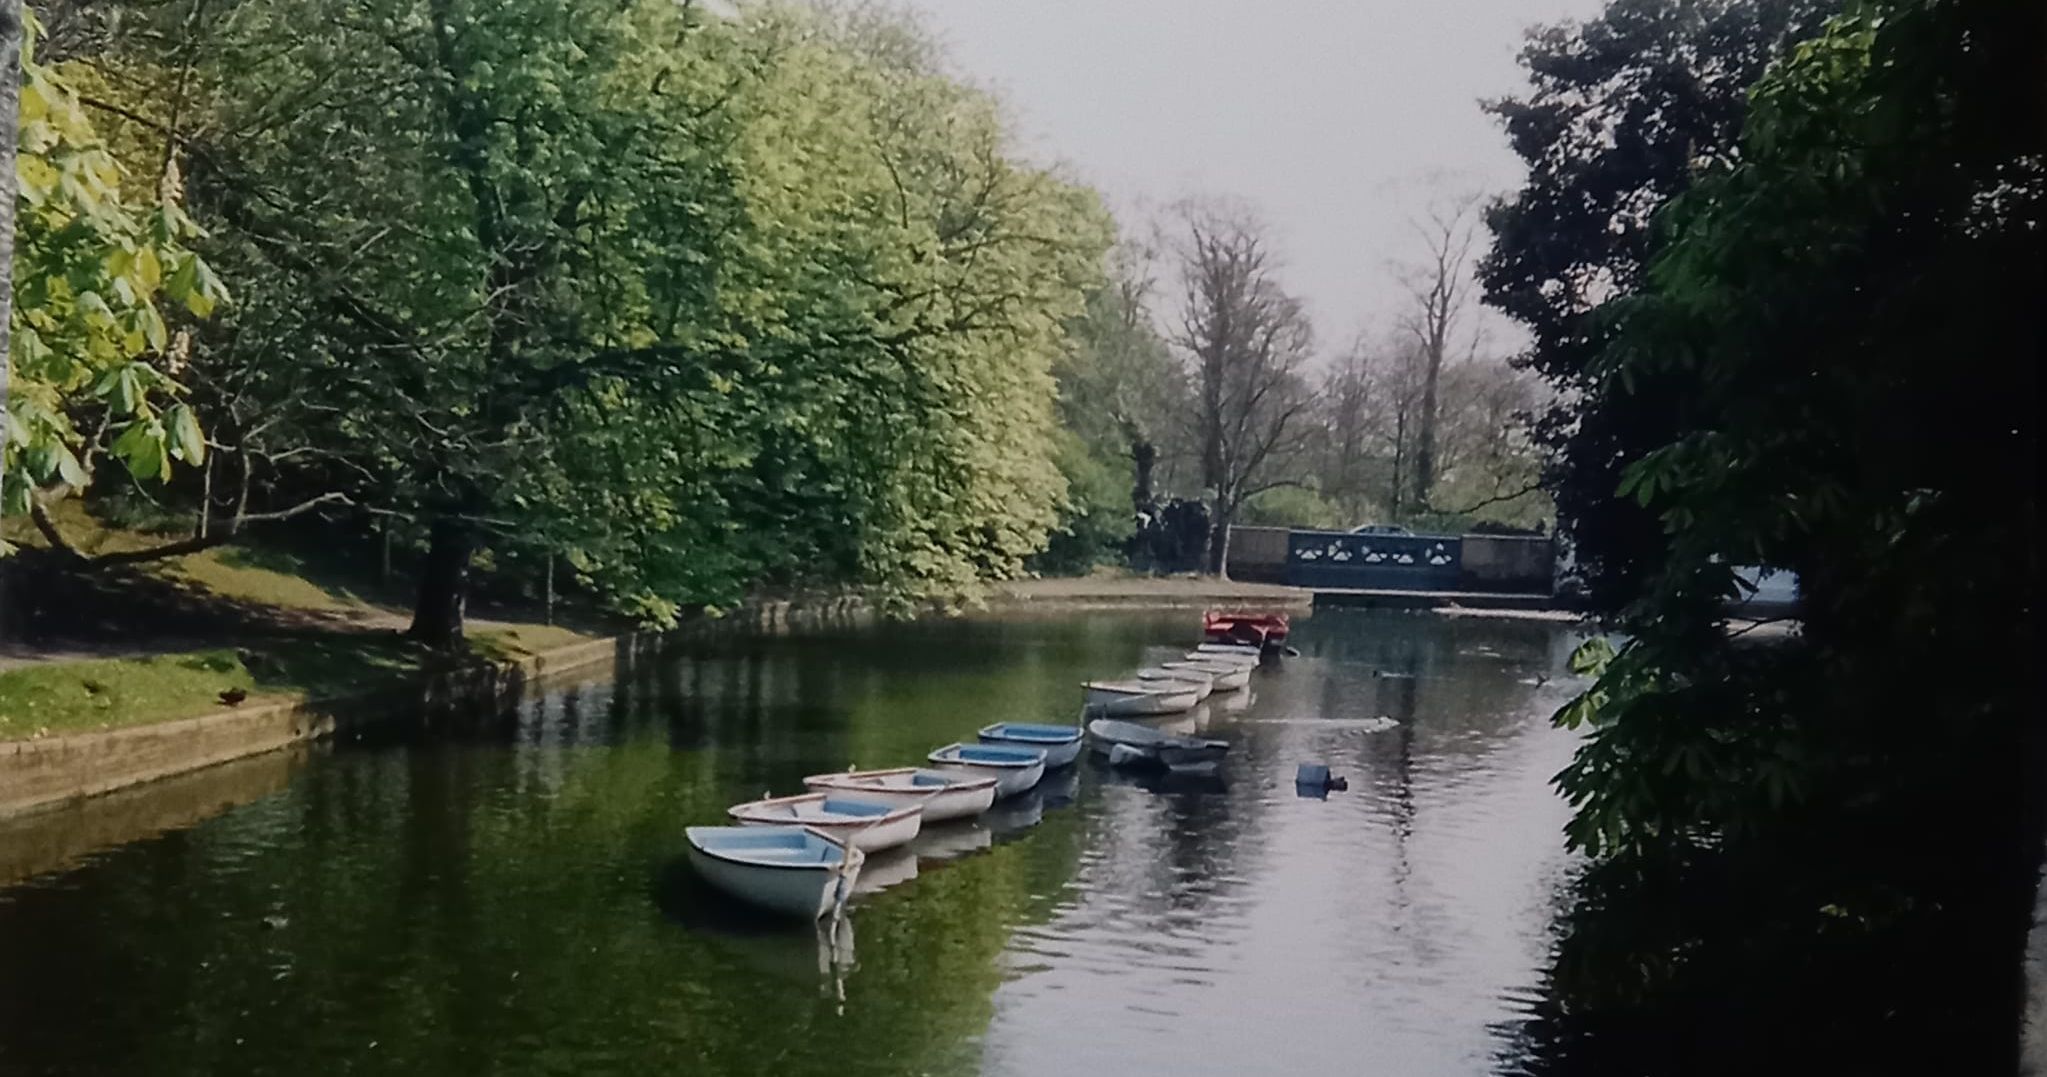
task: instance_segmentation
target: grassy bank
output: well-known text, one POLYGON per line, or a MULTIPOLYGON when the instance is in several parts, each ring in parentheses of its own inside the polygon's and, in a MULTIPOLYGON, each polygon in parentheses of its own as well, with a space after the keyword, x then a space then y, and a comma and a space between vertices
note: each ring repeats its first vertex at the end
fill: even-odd
MULTIPOLYGON (((217 548, 81 579, 59 595, 67 631, 29 643, 10 642, 0 654, 0 741, 118 728, 188 717, 228 707, 345 694, 485 659, 514 659, 595 636, 524 620, 507 610, 474 620, 466 649, 435 653, 404 639, 403 583, 383 584, 366 573, 277 546, 217 548)), ((74 502, 62 506, 64 531, 91 553, 144 548, 174 537, 89 516, 74 502)), ((39 537, 10 528, 9 539, 33 553, 39 537)))
POLYGON ((118 657, 37 662, 0 672, 0 741, 108 729, 190 717, 231 705, 243 706, 344 694, 483 659, 512 659, 592 637, 555 627, 524 625, 476 633, 465 652, 453 654, 425 650, 393 632, 337 632, 267 640, 259 644, 118 657))

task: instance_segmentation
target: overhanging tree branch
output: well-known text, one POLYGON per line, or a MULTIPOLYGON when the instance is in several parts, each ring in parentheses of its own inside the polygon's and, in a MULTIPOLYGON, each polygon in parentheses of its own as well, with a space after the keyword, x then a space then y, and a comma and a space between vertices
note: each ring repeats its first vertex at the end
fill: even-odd
POLYGON ((1531 482, 1514 491, 1495 495, 1484 499, 1462 508, 1451 510, 1441 510, 1450 515, 1464 515, 1492 505, 1515 500, 1539 491, 1543 488, 1539 482, 1531 482))
POLYGON ((331 504, 353 505, 347 496, 337 492, 328 492, 303 501, 285 509, 267 512, 241 514, 229 520, 224 527, 209 534, 138 550, 118 551, 101 554, 88 554, 80 550, 64 536, 42 500, 32 503, 30 514, 33 524, 54 550, 73 563, 92 568, 144 562, 189 554, 235 542, 247 524, 283 521, 331 504))

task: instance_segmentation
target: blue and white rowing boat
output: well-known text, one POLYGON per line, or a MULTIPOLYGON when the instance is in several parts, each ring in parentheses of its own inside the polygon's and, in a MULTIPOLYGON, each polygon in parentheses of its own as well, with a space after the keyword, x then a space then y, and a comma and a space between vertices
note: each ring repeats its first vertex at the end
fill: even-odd
POLYGON ((1083 746, 1083 731, 1077 727, 1057 725, 1024 723, 998 723, 981 728, 978 732, 979 741, 984 745, 1041 749, 1045 756, 1045 769, 1050 770, 1069 765, 1079 757, 1083 746))
POLYGON ((923 822, 928 824, 980 815, 994 802, 998 777, 911 767, 896 768, 814 775, 804 778, 805 787, 813 791, 844 793, 864 799, 901 806, 919 804, 923 805, 923 822))
POLYGON ((1110 719, 1097 719, 1089 723, 1087 733, 1114 766, 1161 766, 1175 773, 1196 774, 1214 774, 1229 747, 1227 741, 1179 736, 1135 723, 1110 719))
POLYGON ((941 769, 997 778, 996 799, 1000 800, 1029 790, 1039 782, 1045 772, 1045 752, 1041 749, 1010 746, 954 743, 932 751, 927 758, 941 769))
POLYGON ((807 826, 864 852, 875 852, 909 843, 921 829, 923 805, 896 805, 834 793, 809 793, 733 805, 727 813, 743 825, 763 826, 792 825, 807 826))
POLYGON ((1242 689, 1248 686, 1253 666, 1228 660, 1216 661, 1189 660, 1164 661, 1158 668, 1168 671, 1202 674, 1210 678, 1214 692, 1226 693, 1242 689))
POLYGON ((778 913, 813 919, 832 911, 851 894, 865 857, 861 851, 841 845, 818 832, 800 827, 697 827, 686 827, 690 861, 699 874, 717 888, 741 900, 778 913))
POLYGON ((1197 645, 1194 653, 1209 655, 1225 656, 1238 659, 1248 658, 1254 660, 1261 659, 1264 650, 1258 645, 1214 642, 1205 642, 1197 645))
POLYGON ((1192 709, 1200 701, 1201 687, 1193 682, 1168 680, 1152 681, 1127 680, 1084 682, 1084 702, 1104 715, 1145 717, 1177 713, 1192 709))
POLYGON ((1196 703, 1205 700, 1215 689, 1214 676, 1208 672, 1197 670, 1175 668, 1171 664, 1140 669, 1133 676, 1141 683, 1163 687, 1190 685, 1196 689, 1196 703))

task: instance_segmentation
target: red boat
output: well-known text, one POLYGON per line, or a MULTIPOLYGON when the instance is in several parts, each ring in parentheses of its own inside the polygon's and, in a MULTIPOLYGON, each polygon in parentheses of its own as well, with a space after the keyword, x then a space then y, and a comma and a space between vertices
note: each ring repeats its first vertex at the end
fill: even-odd
POLYGON ((1289 633, 1289 616, 1284 613, 1227 612, 1211 610, 1205 612, 1203 618, 1203 633, 1207 642, 1240 644, 1269 649, 1283 645, 1289 633))

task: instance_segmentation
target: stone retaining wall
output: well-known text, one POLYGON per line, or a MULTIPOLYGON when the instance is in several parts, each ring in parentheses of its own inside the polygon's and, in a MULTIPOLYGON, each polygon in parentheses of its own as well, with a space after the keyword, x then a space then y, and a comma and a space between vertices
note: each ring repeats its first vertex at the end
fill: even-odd
POLYGON ((75 800, 323 737, 350 726, 394 714, 412 714, 460 703, 494 702, 511 698, 538 680, 613 665, 656 647, 658 636, 632 635, 573 644, 514 661, 495 662, 427 676, 386 688, 326 699, 255 704, 177 720, 102 731, 0 743, 0 817, 52 807, 75 800))
POLYGON ((1285 583, 1290 532, 1288 528, 1231 526, 1227 554, 1226 573, 1232 579, 1257 582, 1285 583))
POLYGON ((1555 588, 1555 542, 1548 537, 1466 534, 1461 539, 1460 588, 1470 591, 1550 594, 1555 588))

